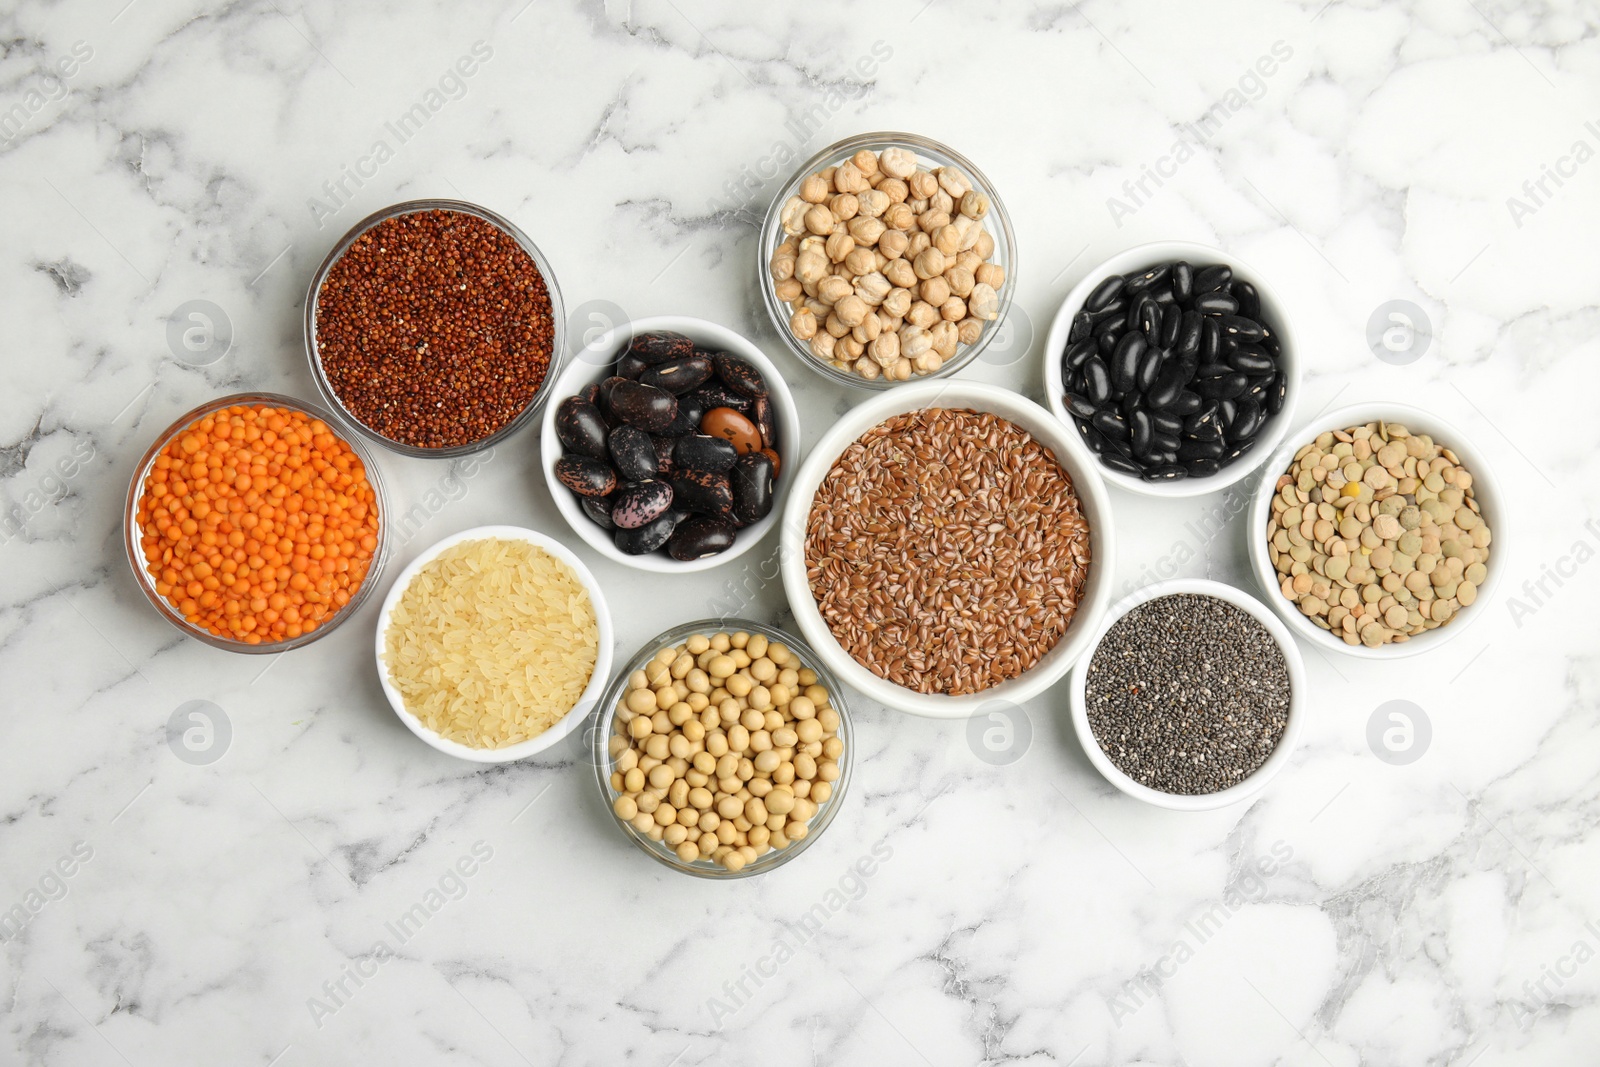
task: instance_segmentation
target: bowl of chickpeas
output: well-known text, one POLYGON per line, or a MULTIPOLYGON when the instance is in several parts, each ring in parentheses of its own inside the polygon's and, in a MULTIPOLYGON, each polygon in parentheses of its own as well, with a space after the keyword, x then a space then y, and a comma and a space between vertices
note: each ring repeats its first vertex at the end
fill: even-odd
POLYGON ((602 796, 620 830, 650 857, 679 871, 705 878, 739 878, 766 872, 798 856, 832 821, 847 789, 852 761, 852 728, 839 683, 805 643, 779 629, 746 620, 710 619, 679 625, 655 637, 625 663, 600 700, 594 738, 594 760, 602 796))

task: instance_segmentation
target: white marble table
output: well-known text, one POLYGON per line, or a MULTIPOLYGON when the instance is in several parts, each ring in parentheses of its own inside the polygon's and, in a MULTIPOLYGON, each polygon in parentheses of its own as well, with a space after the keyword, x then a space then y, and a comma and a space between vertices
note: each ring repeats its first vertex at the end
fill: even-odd
MULTIPOLYGON (((24 1064, 979 1064, 1593 1064, 1600 1031, 1600 784, 1596 421, 1600 319, 1600 18, 1593 4, 1232 2, 1220 5, 817 3, 751 14, 713 3, 210 5, 174 0, 10 6, 0 67, 1 308, 0 523, 0 910, 0 1062, 24 1064), (749 331, 786 366, 813 440, 856 396, 827 387, 778 349, 756 290, 754 229, 785 160, 875 127, 917 130, 968 153, 998 184, 1019 231, 1018 345, 967 373, 1038 395, 1044 329, 1068 288, 1101 258, 1138 241, 1178 237, 1219 244, 1267 271, 1294 306, 1308 366, 1300 418, 1328 404, 1389 397, 1433 407, 1487 450, 1517 515, 1500 594, 1460 638, 1416 661, 1376 666, 1307 652, 1313 713, 1293 763, 1257 801, 1211 814, 1160 813, 1123 797, 1094 774, 1067 725, 1062 688, 1026 705, 1032 743, 1006 766, 979 759, 963 725, 916 720, 856 701, 860 746, 847 809, 805 857, 769 877, 713 886, 657 868, 608 827, 587 768, 573 753, 490 770, 456 763, 416 742, 382 702, 371 656, 375 603, 327 640, 278 659, 233 656, 176 636, 140 599, 122 555, 118 518, 134 460, 171 418, 209 396, 254 387, 312 396, 299 325, 307 278, 336 237, 367 212, 404 197, 459 196, 509 213, 549 254, 574 315, 692 313, 749 331), (1391 766, 1368 748, 1368 717, 1396 698, 1425 710, 1432 741, 1413 763, 1391 766), (1414 362, 1378 359, 1365 341, 1369 317, 1395 299, 1424 309, 1432 342, 1414 362), (220 708, 213 763, 179 759, 167 743, 168 720, 190 700, 220 708), (220 307, 232 332, 225 351, 169 347, 167 319, 191 300, 220 307)), ((383 456, 399 504, 428 515, 391 568, 447 532, 491 521, 565 530, 539 477, 531 431, 470 470, 383 456)), ((1119 588, 1170 572, 1247 582, 1237 497, 1165 506, 1118 494, 1119 588)), ((782 590, 760 576, 772 542, 700 580, 641 578, 583 553, 613 590, 623 654, 670 623, 739 601, 754 618, 783 620, 782 590)))

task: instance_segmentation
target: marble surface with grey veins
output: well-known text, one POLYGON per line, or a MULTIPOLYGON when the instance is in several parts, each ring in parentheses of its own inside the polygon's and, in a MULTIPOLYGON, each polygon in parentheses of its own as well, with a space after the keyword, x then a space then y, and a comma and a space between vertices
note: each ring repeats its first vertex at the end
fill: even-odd
MULTIPOLYGON (((1073 2, 726 5, 678 0, 443 4, 77 0, 9 5, 0 17, 0 368, 0 1062, 20 1064, 797 1064, 1577 1065, 1594 1063, 1600 1029, 1600 651, 1597 647, 1600 353, 1600 9, 1586 0, 1230 0, 1217 4, 1073 2), (1310 718, 1291 766, 1257 800, 1210 814, 1165 813, 1122 796, 1095 774, 1070 730, 1063 685, 1013 713, 1011 748, 989 748, 962 724, 911 719, 858 699, 855 780, 839 818, 801 859, 763 878, 712 885, 652 865, 613 830, 576 748, 496 769, 460 764, 418 743, 384 704, 371 655, 376 601, 327 639, 279 659, 235 656, 178 636, 140 598, 121 550, 120 515, 135 460, 175 416, 209 397, 249 388, 312 396, 300 329, 305 285, 328 248, 363 215, 402 198, 452 196, 494 207, 522 225, 550 256, 577 334, 627 315, 694 314, 746 331, 781 363, 803 410, 808 445, 859 396, 825 384, 780 348, 757 291, 755 231, 772 191, 797 162, 833 140, 870 129, 907 129, 947 142, 983 167, 1012 211, 1021 255, 1008 343, 964 374, 1039 395, 1045 329, 1069 288, 1104 257, 1139 242, 1179 237, 1223 247, 1266 272, 1292 307, 1307 368, 1298 419, 1331 404, 1390 398, 1425 405, 1464 430, 1490 458, 1512 512, 1495 554, 1505 582, 1458 637, 1415 660, 1378 665, 1308 650, 1310 718), (1368 721, 1392 700, 1429 725, 1404 757, 1368 743, 1368 721), (198 707, 210 724, 191 750, 167 738, 198 707)), ((398 509, 421 509, 388 574, 440 536, 484 522, 518 523, 569 536, 536 470, 536 433, 524 432, 471 466, 381 457, 398 509)), ((1223 494, 1178 504, 1117 495, 1119 590, 1178 573, 1248 584, 1240 499, 1223 494)), ((610 589, 624 656, 671 623, 720 609, 784 623, 770 543, 698 579, 641 577, 580 551, 610 589)))

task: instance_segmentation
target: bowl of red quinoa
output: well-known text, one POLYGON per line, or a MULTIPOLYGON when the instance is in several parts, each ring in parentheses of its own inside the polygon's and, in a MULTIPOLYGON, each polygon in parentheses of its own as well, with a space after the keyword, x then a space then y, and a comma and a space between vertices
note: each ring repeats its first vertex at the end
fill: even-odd
POLYGON ((1021 703, 1058 681, 1086 649, 1112 594, 1112 518, 1109 498, 1099 473, 1066 447, 1067 429, 1044 408, 1002 387, 958 381, 906 383, 850 410, 823 436, 794 477, 783 518, 780 572, 798 628, 829 668, 853 689, 889 707, 932 718, 965 718, 1001 703, 1021 703))
POLYGON ((565 340, 565 313, 556 280, 542 252, 514 223, 488 209, 462 201, 429 199, 396 203, 358 222, 330 251, 312 279, 305 301, 305 345, 314 378, 321 395, 364 434, 402 455, 445 458, 484 451, 535 419, 557 374, 565 340))
POLYGON ((1177 579, 1153 583, 1122 599, 1104 615, 1070 680, 1068 694, 1074 729, 1089 761, 1106 780, 1127 795, 1162 808, 1191 811, 1212 810, 1241 802, 1259 793, 1290 760, 1304 720, 1306 682, 1303 661, 1288 628, 1264 603, 1239 589, 1207 579, 1177 579))

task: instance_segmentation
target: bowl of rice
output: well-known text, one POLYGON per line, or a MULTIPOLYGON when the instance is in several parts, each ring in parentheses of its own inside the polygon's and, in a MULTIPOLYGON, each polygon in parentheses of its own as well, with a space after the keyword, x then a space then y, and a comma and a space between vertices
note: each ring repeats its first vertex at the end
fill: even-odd
POLYGON ((614 631, 598 581, 578 557, 551 537, 515 526, 484 526, 460 532, 432 545, 399 574, 382 607, 376 634, 376 657, 380 683, 397 716, 413 733, 441 752, 474 762, 499 763, 526 758, 553 747, 582 724, 606 685, 612 665, 614 631))

